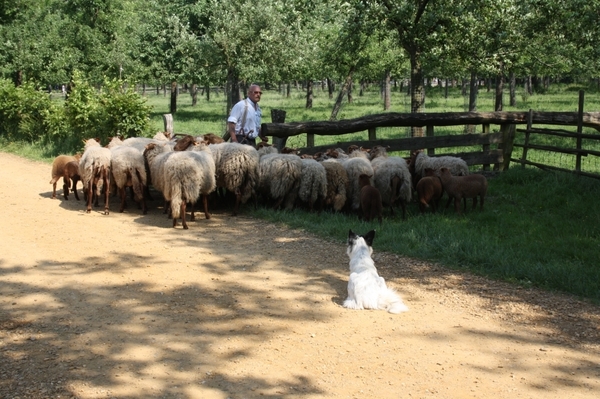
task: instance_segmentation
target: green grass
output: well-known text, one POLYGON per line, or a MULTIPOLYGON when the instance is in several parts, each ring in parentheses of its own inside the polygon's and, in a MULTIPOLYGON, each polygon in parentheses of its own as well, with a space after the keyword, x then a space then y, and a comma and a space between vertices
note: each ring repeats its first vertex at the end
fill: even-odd
MULTIPOLYGON (((242 208, 244 213, 283 225, 300 228, 326 238, 344 242, 349 228, 361 233, 376 227, 375 251, 384 250, 419 259, 438 262, 450 268, 469 270, 475 273, 524 285, 570 293, 600 303, 600 208, 596 206, 600 193, 600 181, 564 173, 551 173, 512 164, 509 170, 491 179, 483 213, 469 210, 463 217, 455 215, 451 208, 434 214, 421 215, 415 203, 409 205, 407 221, 386 212, 383 226, 361 222, 354 216, 326 213, 312 214, 299 210, 279 212, 261 208, 255 211, 249 206, 242 208)), ((211 102, 200 96, 196 106, 192 108, 190 96, 182 92, 178 100, 178 109, 174 117, 175 133, 223 133, 227 114, 224 95, 211 93, 211 102)), ((328 120, 333 103, 325 92, 316 90, 312 109, 307 111, 303 94, 293 90, 289 99, 276 91, 263 89, 264 93, 261 101, 264 122, 270 122, 270 109, 286 109, 288 122, 328 120)), ((579 86, 552 86, 544 95, 518 96, 518 106, 504 110, 577 111, 579 86)), ((339 118, 348 119, 383 112, 378 90, 375 86, 362 97, 355 93, 353 104, 344 103, 339 118)), ((426 112, 464 112, 466 101, 458 89, 451 89, 449 98, 445 98, 441 89, 428 89, 426 105, 426 112)), ((50 162, 56 154, 49 148, 0 141, 0 149, 27 157, 50 162)), ((154 109, 151 119, 152 127, 148 135, 163 129, 162 115, 169 111, 169 97, 148 93, 148 102, 154 109)), ((408 96, 395 90, 392 96, 392 112, 408 111, 408 96)), ((366 132, 338 137, 316 137, 316 145, 343 140, 367 140, 366 132)), ((480 88, 478 111, 493 111, 493 93, 480 88)), ((591 90, 586 96, 585 111, 600 111, 600 94, 591 90)), ((408 129, 391 128, 378 130, 378 138, 406 137, 408 129)), ((289 138, 288 146, 305 147, 305 136, 289 138)), ((460 128, 436 129, 436 134, 462 134, 460 128)), ((545 144, 560 145, 553 137, 545 144)))
POLYGON ((252 216, 312 232, 324 238, 332 238, 344 242, 349 228, 364 234, 371 228, 378 230, 374 250, 384 250, 406 256, 438 262, 448 267, 468 270, 481 275, 573 294, 600 302, 600 266, 597 259, 600 248, 600 209, 595 205, 600 193, 600 181, 564 173, 550 173, 530 168, 515 167, 489 180, 489 190, 483 212, 473 211, 469 200, 466 214, 459 216, 455 214, 452 206, 435 214, 428 213, 421 215, 415 203, 409 205, 407 220, 403 221, 397 212, 395 217, 386 209, 383 225, 359 221, 357 217, 330 213, 312 214, 299 210, 291 212, 277 212, 263 208, 256 211, 249 211, 252 216))

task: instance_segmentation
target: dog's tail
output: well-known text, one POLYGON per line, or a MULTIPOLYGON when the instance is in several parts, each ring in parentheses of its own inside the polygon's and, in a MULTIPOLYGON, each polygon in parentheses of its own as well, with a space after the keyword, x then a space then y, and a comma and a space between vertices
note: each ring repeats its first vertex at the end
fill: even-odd
POLYGON ((388 288, 383 290, 382 294, 379 298, 379 308, 385 310, 386 310, 390 313, 396 314, 408 311, 408 307, 405 305, 400 297, 393 289, 388 288))

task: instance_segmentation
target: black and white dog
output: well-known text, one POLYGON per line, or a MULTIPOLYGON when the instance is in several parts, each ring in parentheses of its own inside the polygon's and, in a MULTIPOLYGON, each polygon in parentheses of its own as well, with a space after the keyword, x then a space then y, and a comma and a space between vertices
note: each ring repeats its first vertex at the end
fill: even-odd
POLYGON ((392 289, 387 287, 384 279, 379 276, 373 260, 371 256, 372 252, 372 245, 375 234, 375 230, 369 231, 366 235, 362 236, 356 234, 351 230, 349 230, 347 253, 349 257, 349 261, 350 275, 348 285, 348 297, 344 302, 343 306, 350 309, 379 309, 386 310, 390 313, 400 313, 409 310, 403 302, 399 295, 392 289))

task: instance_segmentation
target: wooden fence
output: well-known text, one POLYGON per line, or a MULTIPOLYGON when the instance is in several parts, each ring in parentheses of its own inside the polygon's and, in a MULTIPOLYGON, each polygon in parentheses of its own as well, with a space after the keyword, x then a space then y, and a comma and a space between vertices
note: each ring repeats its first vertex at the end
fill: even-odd
MULTIPOLYGON (((411 114, 388 113, 368 116, 351 120, 311 122, 281 123, 264 123, 261 128, 264 135, 284 139, 301 134, 307 134, 307 147, 300 149, 301 153, 312 154, 334 147, 346 148, 353 144, 369 148, 375 145, 383 145, 389 147, 389 151, 409 151, 417 149, 426 149, 429 156, 435 156, 436 149, 456 147, 472 147, 474 151, 453 153, 444 151, 444 155, 452 155, 461 157, 470 165, 481 165, 482 169, 504 170, 508 168, 510 161, 542 167, 540 164, 526 161, 528 143, 515 143, 516 125, 527 125, 528 135, 539 133, 530 126, 535 123, 541 125, 578 126, 576 133, 554 132, 582 138, 593 138, 600 139, 600 134, 584 134, 580 131, 584 126, 594 128, 600 132, 600 112, 584 113, 580 104, 580 112, 502 112, 480 113, 473 112, 459 113, 433 113, 411 114), (413 127, 425 127, 425 136, 382 140, 377 138, 377 127, 413 127), (357 132, 368 132, 368 140, 360 141, 346 141, 324 146, 314 146, 314 135, 328 136, 348 134, 357 132), (480 133, 455 135, 434 136, 435 126, 459 126, 461 125, 481 125, 480 133), (511 158, 514 145, 524 148, 522 160, 511 158), (491 130, 493 125, 500 126, 496 131, 491 130)), ((564 151, 577 152, 581 157, 590 154, 600 155, 598 151, 577 149, 564 151)), ((546 148, 551 151, 559 149, 546 148)))

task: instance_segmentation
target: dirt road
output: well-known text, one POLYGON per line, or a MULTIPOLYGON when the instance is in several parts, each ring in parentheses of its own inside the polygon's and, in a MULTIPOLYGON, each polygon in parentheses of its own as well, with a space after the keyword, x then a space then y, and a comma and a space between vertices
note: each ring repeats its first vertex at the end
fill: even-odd
POLYGON ((342 308, 348 275, 343 236, 329 242, 309 235, 245 217, 232 218, 228 212, 214 213, 212 220, 197 219, 188 230, 174 229, 159 208, 159 201, 152 202, 147 216, 133 206, 120 215, 116 198, 111 205, 112 213, 106 217, 98 209, 86 215, 84 204, 75 200, 51 199, 50 166, 0 152, 0 384, 0 398, 364 398, 596 398, 600 396, 600 308, 574 298, 494 282, 411 259, 375 251, 374 257, 381 275, 400 292, 411 311, 395 316, 381 311, 352 311, 342 308))

